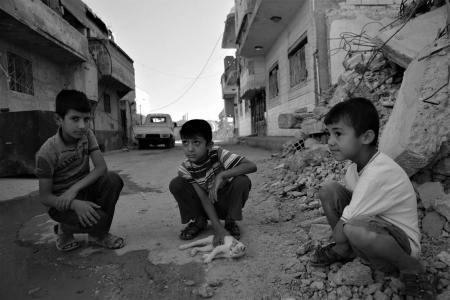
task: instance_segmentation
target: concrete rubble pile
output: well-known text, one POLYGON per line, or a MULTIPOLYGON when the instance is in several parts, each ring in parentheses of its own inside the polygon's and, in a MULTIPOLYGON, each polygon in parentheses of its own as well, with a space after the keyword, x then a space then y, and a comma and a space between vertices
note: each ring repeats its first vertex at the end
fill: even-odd
POLYGON ((396 276, 372 270, 358 260, 345 264, 335 264, 327 268, 313 268, 308 263, 310 253, 315 247, 331 242, 331 229, 324 218, 317 192, 323 184, 331 180, 342 182, 348 163, 335 161, 324 144, 323 125, 319 124, 330 107, 351 95, 364 97, 373 101, 381 117, 380 149, 396 160, 410 176, 418 196, 419 223, 422 234, 422 250, 421 259, 428 271, 439 276, 438 299, 450 299, 450 107, 449 103, 450 53, 449 38, 432 36, 423 37, 428 42, 418 41, 413 36, 423 35, 419 25, 432 21, 434 27, 445 28, 445 6, 422 15, 410 21, 411 25, 405 26, 419 49, 414 48, 414 43, 407 43, 408 47, 402 49, 400 41, 409 39, 403 35, 391 45, 386 34, 380 34, 376 39, 386 44, 387 52, 359 54, 348 57, 344 62, 345 72, 340 76, 338 84, 334 87, 326 107, 319 108, 313 113, 298 112, 280 116, 279 123, 291 128, 299 128, 299 135, 292 141, 285 144, 283 150, 276 157, 276 165, 269 175, 270 179, 262 188, 276 198, 280 215, 276 222, 296 222, 297 253, 298 259, 285 271, 294 277, 296 291, 302 298, 329 299, 402 299, 402 284, 396 276))

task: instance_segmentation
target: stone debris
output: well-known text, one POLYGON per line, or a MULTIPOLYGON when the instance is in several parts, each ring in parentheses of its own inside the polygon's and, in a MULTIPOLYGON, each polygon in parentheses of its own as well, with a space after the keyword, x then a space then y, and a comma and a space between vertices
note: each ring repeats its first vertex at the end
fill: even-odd
POLYGON ((370 268, 357 260, 348 263, 343 266, 335 273, 329 273, 329 279, 337 285, 342 285, 363 286, 368 285, 373 283, 372 272, 370 268))
POLYGON ((438 214, 437 212, 433 211, 426 213, 425 217, 422 220, 422 232, 427 235, 431 237, 437 238, 441 236, 441 233, 445 223, 445 219, 438 214))
POLYGON ((450 267, 450 254, 448 252, 444 251, 440 252, 437 256, 437 258, 438 258, 443 262, 449 267, 450 267))

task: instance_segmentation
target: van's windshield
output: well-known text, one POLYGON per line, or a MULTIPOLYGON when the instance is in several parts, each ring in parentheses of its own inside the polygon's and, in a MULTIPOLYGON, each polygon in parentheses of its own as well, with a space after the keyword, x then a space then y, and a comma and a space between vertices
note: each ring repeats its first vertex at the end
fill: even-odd
POLYGON ((145 122, 146 124, 161 123, 166 123, 166 117, 158 116, 152 116, 147 117, 145 122))

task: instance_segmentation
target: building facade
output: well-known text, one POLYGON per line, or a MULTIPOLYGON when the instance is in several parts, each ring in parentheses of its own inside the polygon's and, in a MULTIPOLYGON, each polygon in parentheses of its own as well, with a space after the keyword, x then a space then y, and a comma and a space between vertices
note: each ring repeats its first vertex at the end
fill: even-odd
MULTIPOLYGON (((342 62, 349 52, 342 48, 342 33, 351 30, 356 35, 379 30, 390 19, 385 16, 393 4, 398 5, 399 0, 368 0, 364 1, 346 0, 235 0, 235 6, 228 15, 225 24, 222 47, 236 49, 236 61, 238 76, 234 97, 236 135, 241 136, 294 136, 299 127, 292 128, 292 122, 285 122, 285 116, 311 113, 324 104, 324 92, 337 82, 340 75, 344 70, 342 62)), ((232 99, 228 86, 222 82, 224 99, 232 99)), ((224 76, 228 73, 225 69, 224 76)))
POLYGON ((55 97, 61 89, 76 89, 85 93, 93 105, 93 121, 92 125, 102 150, 110 150, 119 148, 127 144, 131 134, 131 116, 135 99, 134 92, 135 86, 133 60, 115 43, 111 32, 99 17, 80 0, 12 0, 0 2, 0 17, 1 21, 0 40, 0 121, 3 126, 0 135, 0 175, 28 173, 34 164, 33 156, 44 140, 56 132, 53 117, 55 97), (27 132, 41 138, 32 142, 24 138, 27 132))

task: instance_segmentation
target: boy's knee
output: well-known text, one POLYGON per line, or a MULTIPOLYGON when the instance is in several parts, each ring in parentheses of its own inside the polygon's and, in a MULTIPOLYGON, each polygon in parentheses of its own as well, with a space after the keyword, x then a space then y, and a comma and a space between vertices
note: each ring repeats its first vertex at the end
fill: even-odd
POLYGON ((247 177, 249 176, 244 175, 240 175, 238 176, 237 176, 233 179, 232 184, 242 187, 250 189, 251 187, 251 180, 247 177))
POLYGON ((341 185, 339 183, 332 181, 322 186, 319 191, 318 195, 321 202, 327 202, 333 198, 333 196, 338 189, 339 189, 341 185))
POLYGON ((181 190, 183 190, 183 188, 187 182, 186 181, 186 180, 178 176, 174 178, 173 178, 170 183, 169 186, 169 190, 172 194, 176 193, 181 190))
POLYGON ((109 182, 110 181, 114 186, 118 186, 123 187, 124 183, 121 177, 115 172, 111 171, 107 171, 107 173, 105 175, 109 182))
POLYGON ((363 248, 369 246, 369 248, 372 244, 377 235, 376 233, 369 230, 363 226, 348 223, 344 225, 343 229, 344 233, 351 244, 355 245, 359 248, 363 248))

